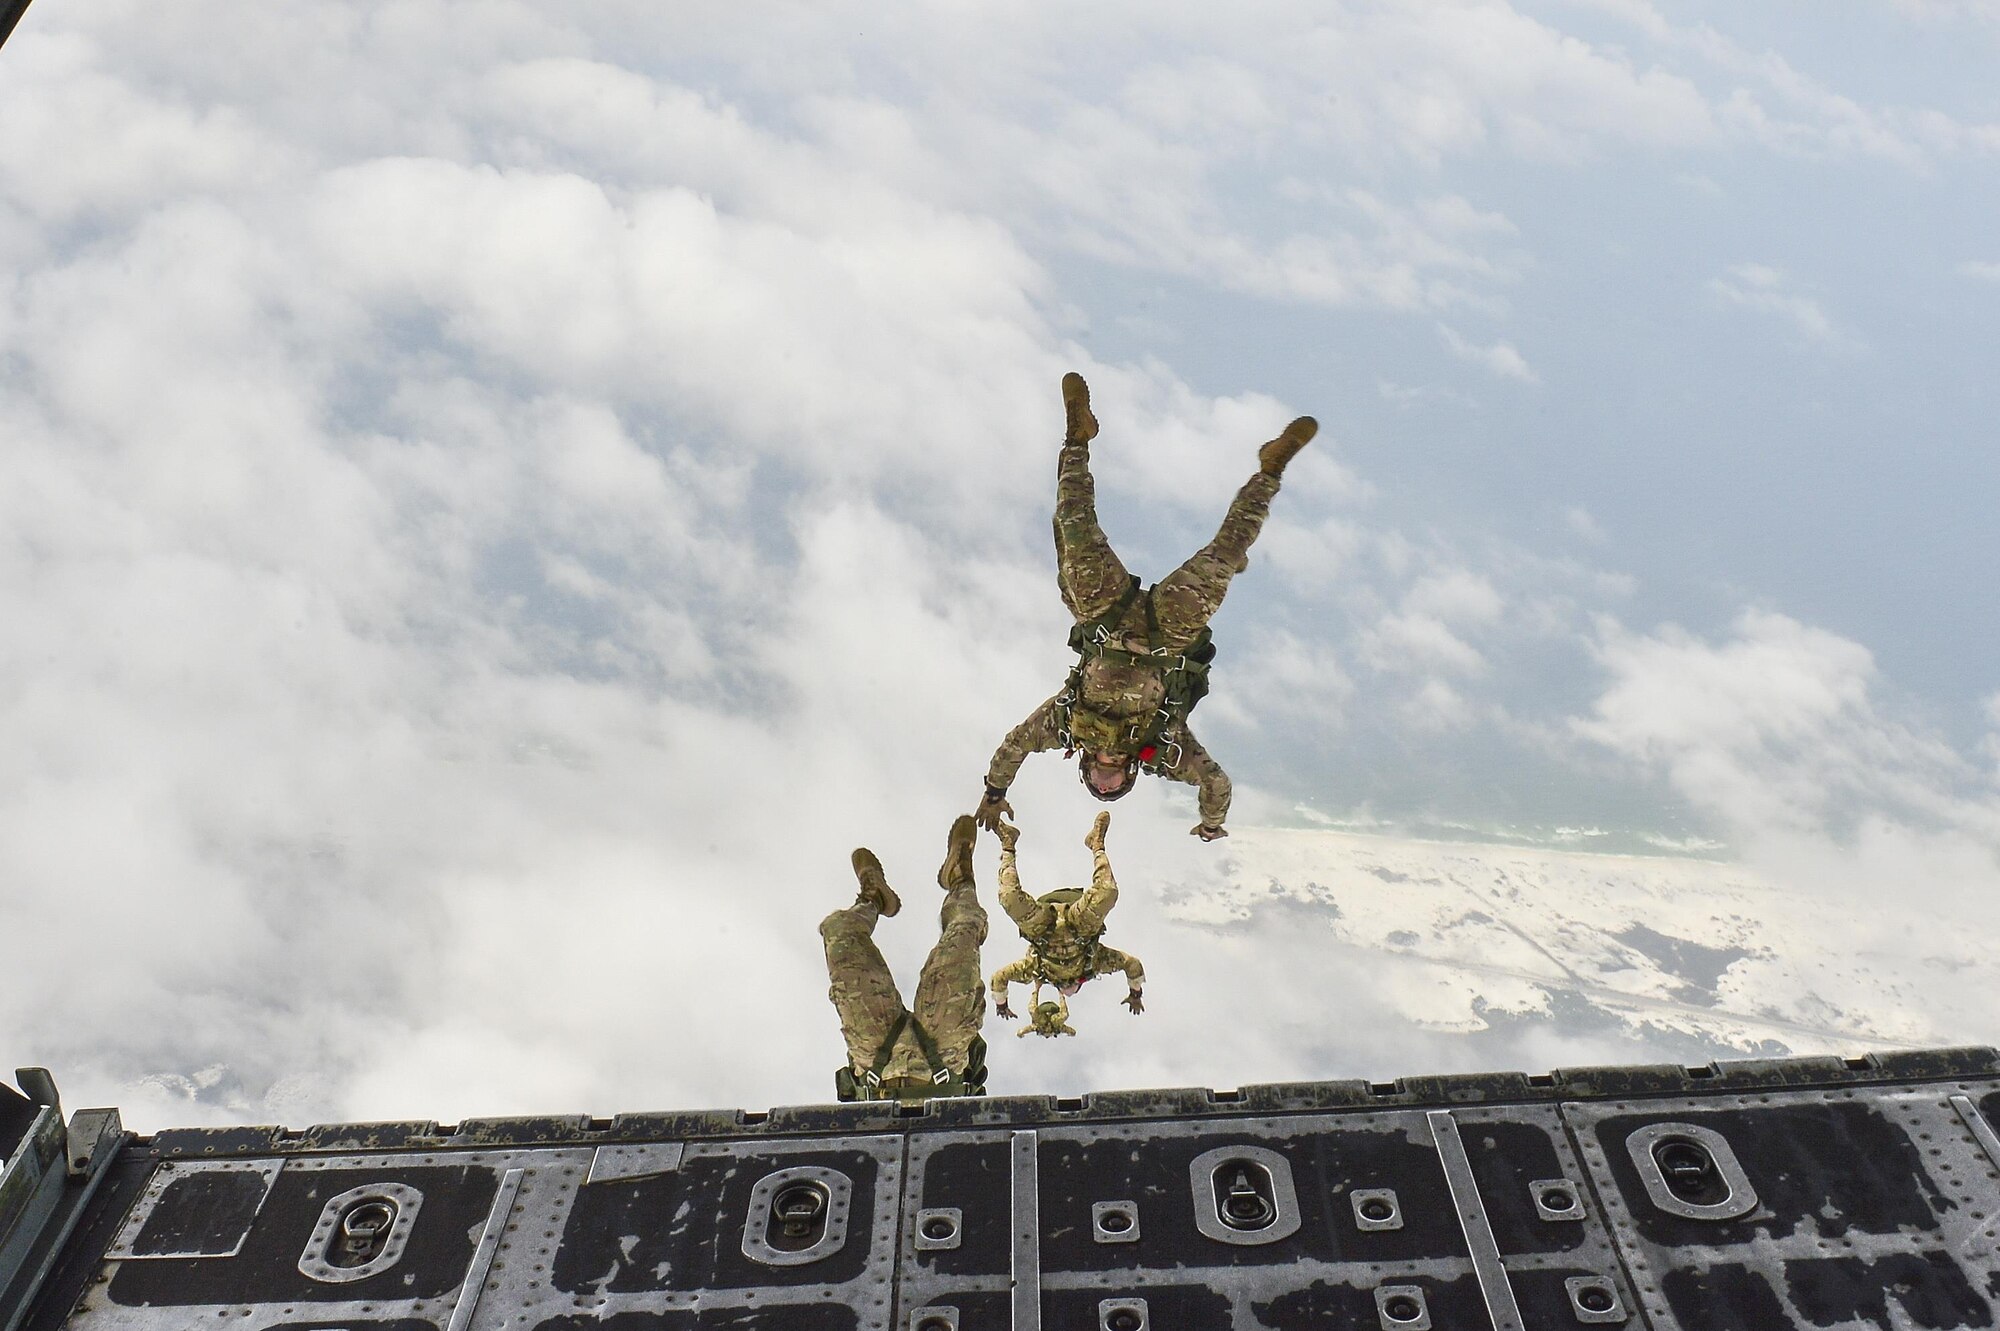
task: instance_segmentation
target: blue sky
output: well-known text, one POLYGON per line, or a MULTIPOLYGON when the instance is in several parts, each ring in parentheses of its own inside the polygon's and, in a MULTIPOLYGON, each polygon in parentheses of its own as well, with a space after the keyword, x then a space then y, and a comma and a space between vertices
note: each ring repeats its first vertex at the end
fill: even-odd
MULTIPOLYGON (((1300 411, 1323 422, 1218 625, 1223 656, 1198 728, 1239 785, 1238 824, 1344 823, 1709 849, 1787 883, 1920 884, 1928 908, 1978 921, 2000 870, 2000 631, 1985 604, 1995 554, 1992 343, 2000 327, 1995 6, 1886 0, 1837 7, 1460 0, 1057 7, 579 3, 556 10, 504 0, 44 1, 0 53, 0 521, 0 745, 15 798, 0 816, 0 933, 112 901, 119 982, 68 1010, 55 961, 0 1000, 0 1042, 125 1098, 145 1078, 228 1064, 203 1113, 292 1117, 408 1112, 422 1092, 554 1107, 668 1102, 689 1092, 672 1068, 628 1075, 600 1053, 703 1004, 770 1027, 820 998, 812 919, 842 896, 846 850, 865 841, 918 882, 997 741, 1066 668, 1046 534, 1062 371, 1089 375, 1105 431, 1096 453, 1107 525, 1132 566, 1158 577, 1206 537, 1262 441, 1300 411), (567 948, 569 991, 543 1008, 496 977, 536 946, 567 948), (481 1072, 526 1061, 532 1085, 481 1072)), ((1181 795, 1151 789, 1120 806, 1120 836, 1169 880, 1212 873, 1181 795)), ((1070 774, 1041 759, 1016 801, 1052 849, 1088 822, 1070 774)), ((830 1040, 801 1028, 770 1061, 713 1086, 747 1102, 790 1095, 778 1073, 830 1040)), ((1182 1076, 1162 1040, 1145 1075, 1182 1076)))

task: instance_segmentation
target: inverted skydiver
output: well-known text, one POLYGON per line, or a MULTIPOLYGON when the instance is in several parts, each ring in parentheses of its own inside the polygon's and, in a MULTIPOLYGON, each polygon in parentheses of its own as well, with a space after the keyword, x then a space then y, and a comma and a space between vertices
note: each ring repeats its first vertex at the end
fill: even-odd
POLYGON ((851 858, 860 889, 854 905, 831 913, 820 924, 831 984, 829 994, 838 1013, 850 1058, 835 1074, 839 1100, 895 1100, 917 1104, 934 1096, 984 1095, 986 1043, 979 1034, 985 1012, 985 996, 980 983, 979 949, 987 934, 987 915, 977 898, 972 869, 975 824, 968 815, 954 822, 937 882, 946 891, 940 914, 940 937, 923 966, 912 1004, 905 1007, 888 965, 871 937, 879 917, 897 915, 901 904, 872 851, 856 848, 851 858))
POLYGON ((997 1015, 1011 1020, 1010 987, 1014 982, 1034 985, 1031 1013, 1040 1007, 1039 988, 1051 984, 1065 1000, 1095 976, 1123 971, 1129 983, 1125 1006, 1135 1015, 1143 1012, 1144 969, 1138 959, 1101 943, 1108 914, 1117 902, 1118 890, 1104 846, 1111 815, 1101 810, 1084 842, 1094 855, 1093 877, 1089 889, 1063 888, 1038 898, 1027 895, 1020 883, 1014 850, 1020 834, 1012 824, 1001 823, 998 834, 1002 845, 999 873, 999 900, 1030 946, 1029 955, 994 972, 989 986, 997 1015))
POLYGON ((997 828, 1002 815, 1013 814, 1006 793, 1027 754, 1058 748, 1080 754, 1080 778, 1093 797, 1110 802, 1128 793, 1140 770, 1198 786, 1201 822, 1190 831, 1206 841, 1223 837, 1231 781, 1188 730, 1187 715, 1207 692, 1207 673, 1215 651, 1207 627, 1266 519, 1285 466, 1317 433, 1312 417, 1299 417, 1258 451, 1259 470, 1238 490, 1213 541, 1148 590, 1123 565, 1099 525, 1087 447, 1098 431, 1083 377, 1071 372, 1062 380, 1067 426, 1059 457, 1054 533, 1061 595, 1075 622, 1069 642, 1079 658, 1063 688, 1009 733, 992 758, 976 817, 982 827, 997 828))
POLYGON ((1017 1035, 1022 1038, 1032 1035, 1055 1038, 1065 1035, 1074 1036, 1078 1033, 1068 1023, 1068 1007, 1066 999, 1059 995, 1055 1001, 1041 1001, 1041 986, 1037 983, 1031 996, 1028 1023, 1017 1035))

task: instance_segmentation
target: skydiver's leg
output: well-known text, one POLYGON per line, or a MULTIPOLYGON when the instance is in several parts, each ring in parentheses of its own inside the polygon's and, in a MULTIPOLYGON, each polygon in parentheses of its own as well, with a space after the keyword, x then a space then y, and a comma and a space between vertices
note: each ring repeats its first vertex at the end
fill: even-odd
POLYGON ((954 825, 947 857, 938 877, 946 896, 940 912, 940 937, 923 966, 912 1007, 913 1014, 936 1041, 941 1059, 953 1070, 963 1072, 968 1047, 983 1023, 987 1000, 980 972, 980 947, 988 933, 987 913, 979 902, 971 868, 971 846, 975 834, 971 818, 962 815, 954 825))
POLYGON ((1025 892, 1021 885, 1013 851, 1003 848, 999 872, 999 900, 1005 911, 1016 924, 1023 936, 1032 940, 1046 932, 1053 920, 1053 910, 1025 892))
POLYGON ((1100 849, 1095 851, 1095 865, 1091 884, 1071 909, 1070 918, 1080 932, 1093 933, 1103 930, 1109 913, 1117 903, 1119 892, 1107 855, 1100 849))
POLYGON ((1242 486, 1230 506, 1214 539, 1158 584, 1152 597, 1165 646, 1184 647, 1206 626, 1222 602, 1232 578, 1247 567, 1248 553, 1268 517, 1270 504, 1278 490, 1283 466, 1318 429, 1311 419, 1301 417, 1260 450, 1260 469, 1242 486))
POLYGON ((883 1042, 905 1009, 888 966, 871 937, 880 912, 874 901, 863 900, 850 907, 830 913, 820 924, 831 984, 828 992, 839 1016, 851 1066, 858 1071, 870 1069, 883 1042))
POLYGON ((1053 526, 1060 587, 1065 605, 1079 623, 1097 619, 1108 613, 1129 585, 1130 575, 1110 545, 1097 518, 1094 483, 1089 464, 1088 443, 1096 433, 1096 422, 1089 412, 1087 390, 1079 376, 1067 375, 1063 383, 1068 420, 1067 434, 1059 454, 1057 500, 1053 526))

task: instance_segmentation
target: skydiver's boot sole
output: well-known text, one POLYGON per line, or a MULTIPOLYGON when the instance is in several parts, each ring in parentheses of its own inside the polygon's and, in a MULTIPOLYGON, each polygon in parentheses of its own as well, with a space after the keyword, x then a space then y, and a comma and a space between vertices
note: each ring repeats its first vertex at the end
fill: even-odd
POLYGON ((1088 386, 1080 374, 1069 372, 1062 379, 1062 391, 1066 415, 1066 441, 1087 443, 1097 435, 1099 427, 1090 407, 1088 386))
POLYGON ((1316 435, 1318 427, 1313 417, 1303 416, 1291 422, 1278 437, 1262 446, 1258 454, 1260 470, 1274 477, 1281 477, 1286 466, 1316 435))
POLYGON ((851 860, 855 874, 860 884, 861 900, 873 902, 883 916, 894 916, 900 912, 900 898, 889 886, 878 858, 873 852, 865 848, 858 848, 852 853, 851 860))
POLYGON ((972 881, 972 854, 977 835, 977 826, 970 815, 960 815, 954 822, 949 835, 947 855, 938 875, 939 886, 948 890, 959 883, 972 881))

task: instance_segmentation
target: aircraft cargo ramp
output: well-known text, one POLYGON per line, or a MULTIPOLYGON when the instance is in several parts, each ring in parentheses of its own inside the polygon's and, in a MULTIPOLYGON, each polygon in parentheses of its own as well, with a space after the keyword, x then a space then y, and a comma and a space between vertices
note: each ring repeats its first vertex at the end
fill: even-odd
POLYGON ((2000 1053, 1984 1048, 1825 1058, 1357 1082, 939 1101, 917 1114, 877 1105, 584 1117, 124 1133, 113 1110, 63 1115, 51 1080, 31 1069, 0 1098, 0 1331, 952 1331, 1185 1331, 1189 1328, 1684 1328, 1688 1331, 1993 1326, 2000 1297, 2000 1053))

